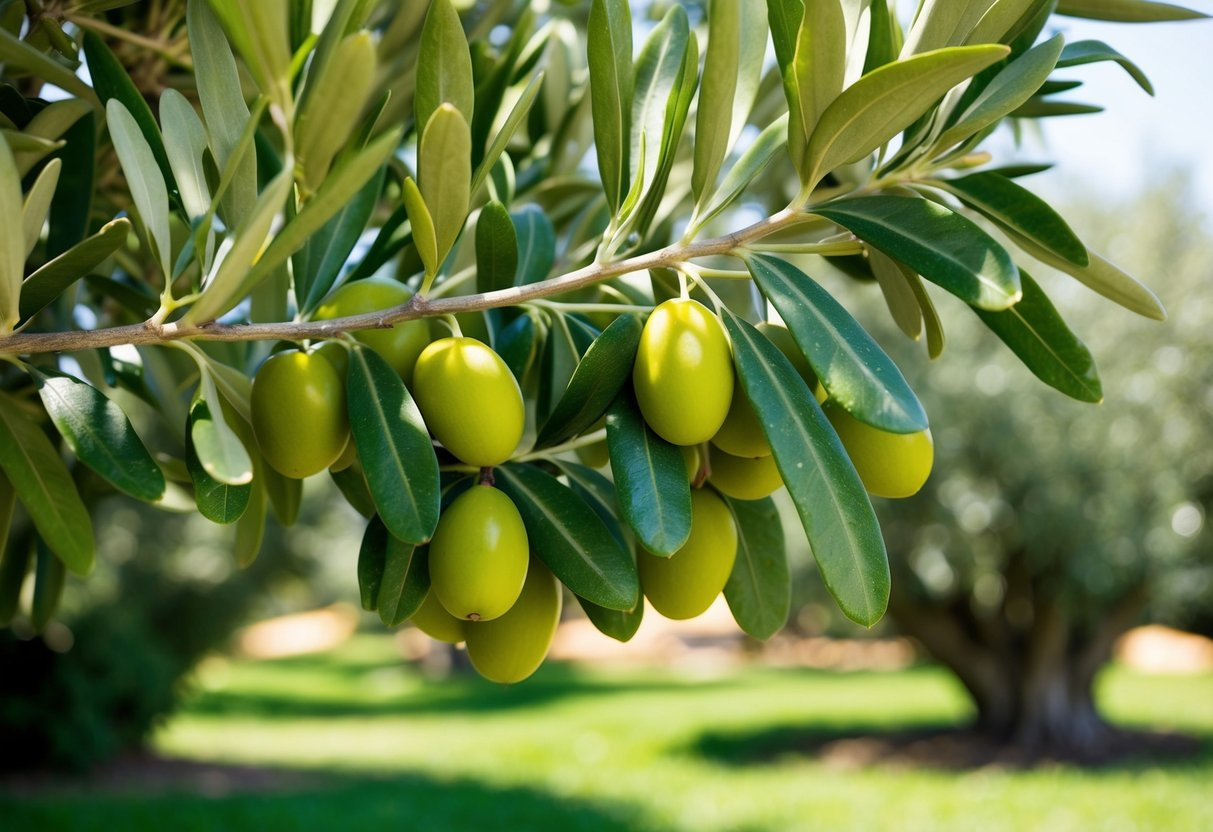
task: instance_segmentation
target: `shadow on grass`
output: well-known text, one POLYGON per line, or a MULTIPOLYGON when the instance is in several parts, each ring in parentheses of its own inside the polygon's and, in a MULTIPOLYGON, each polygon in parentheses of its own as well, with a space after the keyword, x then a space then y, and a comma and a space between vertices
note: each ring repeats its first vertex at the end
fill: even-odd
POLYGON ((170 829, 179 832, 198 830, 267 830, 412 829, 430 832, 479 829, 535 830, 554 829, 593 832, 662 832, 662 828, 648 823, 636 808, 560 798, 534 789, 490 785, 466 778, 441 779, 416 775, 386 776, 371 774, 329 775, 306 771, 206 764, 186 760, 142 758, 78 780, 28 778, 18 783, 0 781, 0 826, 7 832, 62 830, 66 832, 137 832, 170 829))
POLYGON ((473 674, 452 676, 441 680, 420 682, 420 686, 395 696, 368 697, 361 691, 374 674, 400 672, 400 681, 415 682, 416 678, 398 665, 334 665, 313 659, 314 669, 305 662, 290 660, 293 664, 279 665, 285 670, 322 669, 326 676, 341 674, 351 682, 351 691, 329 697, 310 695, 305 685, 283 690, 255 690, 225 689, 200 691, 188 699, 182 712, 204 716, 250 716, 262 719, 293 719, 311 717, 355 717, 494 712, 542 707, 563 699, 590 697, 602 698, 628 694, 680 691, 692 686, 698 691, 735 686, 729 679, 685 681, 674 680, 616 681, 588 676, 569 664, 548 663, 532 677, 519 685, 504 686, 489 682, 473 674))
POLYGON ((1043 765, 1076 763, 1104 771, 1201 766, 1213 766, 1213 735, 1196 736, 1136 729, 1117 729, 1097 758, 1078 759, 1072 756, 1059 756, 1001 743, 958 724, 928 724, 890 728, 861 724, 818 726, 800 724, 768 727, 752 732, 705 732, 687 748, 689 752, 719 764, 736 767, 770 765, 809 760, 840 769, 883 768, 937 770, 951 772, 989 767, 1019 769, 1043 765))

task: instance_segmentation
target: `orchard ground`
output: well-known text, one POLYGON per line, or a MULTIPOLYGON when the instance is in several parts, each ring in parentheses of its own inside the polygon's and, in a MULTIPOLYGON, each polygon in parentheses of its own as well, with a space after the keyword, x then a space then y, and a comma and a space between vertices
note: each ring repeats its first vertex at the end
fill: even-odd
POLYGON ((707 663, 672 669, 550 662, 525 684, 503 688, 468 676, 432 681, 400 658, 400 640, 384 635, 358 635, 328 652, 275 659, 227 659, 205 662, 184 709, 157 733, 151 758, 128 760, 82 781, 15 780, 0 788, 0 826, 8 832, 29 829, 334 829, 339 828, 637 830, 955 829, 1012 830, 1213 829, 1213 672, 1153 676, 1116 664, 1100 678, 1100 700, 1106 712, 1120 725, 1181 732, 1197 738, 1184 755, 1132 757, 1092 771, 1056 764, 1030 770, 987 760, 978 765, 942 754, 931 733, 963 723, 969 705, 955 681, 942 670, 918 665, 897 670, 844 672, 707 663))

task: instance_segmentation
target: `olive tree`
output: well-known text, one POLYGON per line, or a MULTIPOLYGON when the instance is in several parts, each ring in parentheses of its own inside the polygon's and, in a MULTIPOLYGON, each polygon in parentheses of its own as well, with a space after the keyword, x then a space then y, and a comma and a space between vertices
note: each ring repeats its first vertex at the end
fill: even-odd
POLYGON ((657 18, 638 44, 625 0, 562 4, 336 1, 0 2, 0 118, 0 357, 0 495, 7 543, 0 575, 0 612, 9 619, 32 572, 32 620, 51 617, 67 574, 86 576, 96 558, 89 509, 107 489, 232 526, 233 557, 245 564, 257 555, 268 516, 289 525, 299 512, 301 479, 327 470, 368 523, 357 574, 362 603, 393 626, 414 615, 455 627, 478 668, 503 681, 525 677, 544 656, 565 587, 606 635, 627 640, 642 616, 641 592, 669 615, 693 614, 723 590, 742 629, 764 638, 785 622, 790 581, 767 490, 786 485, 827 588, 847 617, 869 626, 885 613, 891 584, 887 553, 869 496, 882 472, 929 464, 928 415, 894 363, 828 291, 789 259, 808 252, 877 279, 899 327, 940 353, 942 325, 923 278, 964 301, 1045 382, 1082 401, 1102 397, 1091 357, 1019 262, 1025 254, 1061 269, 1102 296, 1148 318, 1164 315, 1153 292, 1081 242, 1052 208, 1016 180, 1031 169, 993 158, 983 143, 1003 126, 1083 110, 1059 96, 1075 83, 1053 73, 1097 61, 1117 61, 1146 87, 1141 70, 1106 44, 1054 35, 1053 14, 1140 21, 1201 17, 1183 8, 1139 0, 926 0, 906 28, 885 0, 714 0, 704 7, 646 6, 657 18), (728 454, 710 442, 734 419, 763 453, 728 454), (750 499, 724 499, 726 468, 750 499), (589 465, 605 439, 611 477, 589 465))

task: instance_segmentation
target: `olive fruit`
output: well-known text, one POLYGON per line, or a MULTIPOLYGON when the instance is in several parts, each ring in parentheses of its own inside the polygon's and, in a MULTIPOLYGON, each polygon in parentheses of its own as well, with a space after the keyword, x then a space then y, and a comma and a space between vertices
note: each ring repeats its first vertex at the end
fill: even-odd
POLYGON ((414 375, 414 397, 428 428, 444 447, 466 464, 480 467, 495 466, 509 459, 521 440, 525 423, 525 410, 521 392, 515 378, 502 359, 488 346, 474 339, 463 337, 447 337, 431 343, 422 353, 417 362, 414 375))
POLYGON ((464 629, 464 622, 450 614, 436 597, 436 593, 430 590, 421 605, 409 620, 425 634, 436 640, 457 645, 465 640, 464 629))
POLYGON ((742 457, 761 457, 771 455, 771 450, 757 415, 740 384, 735 384, 729 410, 724 422, 712 439, 712 444, 730 454, 742 457))
POLYGON ((493 486, 475 485, 455 499, 441 515, 429 547, 429 567, 432 591, 450 614, 461 620, 484 621, 496 618, 508 611, 519 596, 526 576, 529 555, 528 538, 521 516, 509 497, 493 486))
POLYGON ((548 652, 559 622, 562 604, 560 585, 544 564, 532 558, 521 595, 508 612, 493 621, 468 623, 464 626, 468 656, 474 668, 485 678, 504 684, 519 682, 530 676, 542 663, 548 652))
POLYGON ((712 449, 710 457, 711 474, 707 480, 710 484, 726 496, 742 500, 756 500, 768 496, 784 484, 772 455, 750 458, 735 456, 718 449, 712 449))
POLYGON ((827 402, 823 409, 833 426, 868 492, 876 496, 891 498, 907 497, 917 493, 926 482, 933 466, 933 441, 929 429, 909 434, 897 434, 881 430, 860 421, 834 402, 827 402))
POLYGON ((251 417, 256 440, 263 457, 275 470, 288 477, 303 478, 324 470, 340 459, 349 439, 349 427, 345 404, 344 384, 329 361, 314 353, 289 350, 271 355, 256 374, 251 393, 251 417))
POLYGON ((716 493, 707 489, 692 490, 692 520, 691 531, 686 544, 667 559, 642 550, 637 557, 641 584, 645 595, 655 609, 665 617, 673 619, 688 619, 699 615, 707 609, 723 589, 732 570, 736 556, 738 539, 736 524, 728 507, 716 493))
POLYGON ((719 430, 728 412, 733 393, 734 377, 730 347, 724 330, 718 318, 699 302, 689 299, 672 299, 657 305, 644 326, 633 370, 633 385, 643 418, 657 434, 673 444, 692 445, 707 441, 719 430))
MULTIPOLYGON (((372 277, 347 283, 331 294, 312 316, 319 321, 390 309, 408 301, 413 294, 405 287, 393 279, 372 277)), ((425 320, 414 320, 397 324, 389 328, 360 330, 354 333, 355 338, 378 353, 407 383, 411 384, 415 364, 418 357, 430 340, 428 325, 425 320)))
POLYGON ((758 325, 758 329, 784 354, 815 395, 819 404, 826 400, 827 394, 825 390, 821 385, 811 366, 788 329, 782 325, 763 322, 758 325))

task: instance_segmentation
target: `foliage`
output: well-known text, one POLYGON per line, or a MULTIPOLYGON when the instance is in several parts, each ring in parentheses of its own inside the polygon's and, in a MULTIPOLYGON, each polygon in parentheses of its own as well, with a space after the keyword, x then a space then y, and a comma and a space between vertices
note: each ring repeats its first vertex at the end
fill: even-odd
MULTIPOLYGON (((1108 46, 1046 34, 1053 13, 1134 21, 1201 16, 1143 0, 925 2, 906 31, 885 2, 711 1, 701 17, 673 4, 635 49, 630 6, 623 0, 555 5, 543 12, 503 0, 458 11, 449 0, 404 4, 339 0, 324 14, 310 2, 192 0, 162 3, 1 4, 0 207, 11 221, 0 232, 0 507, 18 506, 0 574, 6 621, 36 559, 34 623, 49 619, 67 573, 86 575, 96 557, 88 509, 106 489, 167 506, 193 499, 205 517, 233 525, 236 561, 256 558, 269 514, 288 524, 298 514, 300 482, 277 471, 254 436, 250 381, 270 351, 335 338, 347 394, 355 457, 332 458, 333 476, 352 505, 379 520, 410 552, 432 536, 443 501, 485 472, 434 443, 409 386, 351 334, 423 318, 490 343, 516 377, 527 405, 520 446, 496 478, 518 505, 539 556, 611 635, 635 630, 618 622, 640 608, 631 537, 647 542, 649 511, 686 512, 682 476, 700 486, 711 461, 707 442, 699 448, 700 471, 689 474, 671 450, 649 454, 635 432, 595 427, 630 401, 626 374, 637 343, 625 321, 675 294, 713 306, 732 343, 734 371, 761 424, 829 589, 847 616, 869 626, 883 615, 889 591, 888 561, 869 497, 806 381, 754 325, 778 310, 829 397, 858 420, 890 433, 922 432, 927 415, 886 357, 842 308, 786 259, 816 252, 879 284, 899 325, 937 356, 943 345, 940 321, 920 276, 964 301, 1043 381, 1080 400, 1101 398, 1091 355, 1016 264, 1027 253, 1147 318, 1164 315, 1153 292, 1082 244, 1048 205, 1017 183, 1025 168, 992 168, 981 143, 999 127, 1076 111, 1058 98, 1057 68, 1114 60, 1148 88, 1141 70, 1108 46), (643 494, 573 468, 568 453, 605 438, 612 457, 679 486, 638 507, 643 494), (317 313, 336 287, 380 273, 409 286, 410 299, 384 309, 329 319, 317 313), (740 228, 738 206, 751 198, 773 206, 767 217, 740 228)), ((788 571, 781 555, 737 567, 763 566, 734 610, 743 629, 763 635, 786 606, 788 571)))

